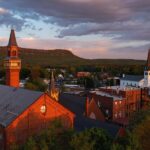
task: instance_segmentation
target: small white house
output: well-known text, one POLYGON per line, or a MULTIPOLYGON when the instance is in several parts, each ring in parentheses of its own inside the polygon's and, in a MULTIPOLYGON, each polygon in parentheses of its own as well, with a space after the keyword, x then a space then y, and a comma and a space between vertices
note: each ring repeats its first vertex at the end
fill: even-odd
POLYGON ((144 87, 145 83, 144 77, 142 76, 128 75, 124 75, 120 80, 120 86, 124 87, 127 86, 142 87, 144 87))
POLYGON ((120 86, 128 86, 143 87, 148 87, 150 90, 150 50, 149 48, 148 54, 147 63, 144 70, 144 76, 127 75, 123 75, 123 76, 120 80, 120 86))

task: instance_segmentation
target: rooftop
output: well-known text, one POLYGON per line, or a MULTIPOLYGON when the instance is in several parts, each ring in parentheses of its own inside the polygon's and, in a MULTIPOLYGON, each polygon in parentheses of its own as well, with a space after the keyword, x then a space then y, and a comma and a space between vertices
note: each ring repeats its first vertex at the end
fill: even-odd
POLYGON ((15 36, 15 32, 12 28, 10 35, 8 46, 17 46, 16 37, 15 36))
POLYGON ((95 93, 97 95, 109 97, 113 99, 114 100, 122 100, 124 98, 121 96, 119 96, 111 94, 107 92, 99 91, 92 91, 89 93, 95 93))
POLYGON ((102 128, 108 132, 112 137, 116 137, 117 134, 120 128, 121 127, 115 124, 104 122, 103 122, 96 120, 91 119, 84 116, 85 108, 86 97, 82 97, 77 95, 66 94, 65 92, 65 94, 61 94, 60 96, 60 100, 59 102, 64 106, 70 110, 75 113, 76 117, 75 118, 74 126, 77 131, 82 131, 86 129, 94 127, 101 128, 102 128))
POLYGON ((145 76, 132 75, 124 75, 126 76, 120 79, 122 80, 133 81, 137 82, 142 80, 144 77, 145 76))
POLYGON ((106 87, 100 87, 103 89, 109 89, 121 91, 127 91, 136 90, 140 90, 140 88, 131 86, 110 86, 106 87))
POLYGON ((14 120, 25 110, 39 98, 43 93, 41 92, 33 91, 20 88, 16 88, 8 86, 2 85, 0 85, 0 124, 6 127, 14 120))

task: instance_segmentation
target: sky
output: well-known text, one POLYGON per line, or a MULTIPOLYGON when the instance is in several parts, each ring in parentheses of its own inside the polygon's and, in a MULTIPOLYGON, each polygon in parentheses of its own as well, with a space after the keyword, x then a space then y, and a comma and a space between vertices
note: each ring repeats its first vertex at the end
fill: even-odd
POLYGON ((117 58, 140 59, 146 59, 147 57, 148 50, 150 47, 150 0, 0 0, 0 46, 4 46, 7 45, 10 32, 11 28, 14 28, 16 31, 16 35, 19 47, 43 49, 67 49, 71 51, 75 54, 81 57, 93 59, 94 58, 117 58))

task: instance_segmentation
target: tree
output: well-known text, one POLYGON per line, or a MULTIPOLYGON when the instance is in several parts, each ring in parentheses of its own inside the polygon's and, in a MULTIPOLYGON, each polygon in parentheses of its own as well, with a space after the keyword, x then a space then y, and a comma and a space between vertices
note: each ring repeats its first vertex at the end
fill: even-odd
POLYGON ((38 66, 34 67, 31 69, 31 78, 30 76, 31 80, 35 80, 40 77, 40 67, 38 66))
POLYGON ((80 133, 75 134, 71 142, 72 148, 75 150, 85 150, 83 149, 88 150, 110 150, 112 142, 112 138, 102 129, 96 128, 90 128, 92 129, 88 129, 80 133))
POLYGON ((34 136, 29 138, 25 144, 21 147, 20 146, 20 150, 24 149, 25 150, 58 150, 62 150, 71 149, 70 144, 70 140, 74 132, 72 129, 65 129, 60 120, 57 119, 52 122, 50 122, 47 128, 42 130, 41 132, 34 136))
POLYGON ((136 129, 136 125, 137 126, 149 118, 150 114, 150 108, 146 110, 142 110, 138 112, 135 112, 132 116, 129 122, 129 127, 128 127, 130 131, 134 129, 135 127, 136 129))
POLYGON ((31 72, 29 68, 22 68, 20 74, 20 78, 23 79, 24 79, 30 76, 31 72))
POLYGON ((32 90, 44 91, 45 92, 48 86, 48 84, 47 86, 41 78, 37 78, 33 80, 29 80, 25 85, 25 88, 32 90))
POLYGON ((133 139, 135 140, 136 137, 137 140, 135 141, 137 141, 139 145, 138 146, 137 150, 141 150, 139 149, 145 150, 149 150, 150 146, 150 117, 148 117, 148 118, 134 128, 132 132, 133 139))
POLYGON ((34 139, 35 138, 30 137, 27 141, 25 145, 24 146, 24 150, 38 150, 37 147, 37 145, 34 139))
POLYGON ((126 137, 127 141, 128 141, 126 148, 128 150, 149 150, 150 144, 150 137, 149 139, 150 135, 150 109, 146 110, 143 110, 135 113, 132 117, 130 121, 128 134, 126 137))
POLYGON ((31 90, 37 90, 39 88, 37 86, 30 82, 28 82, 25 84, 25 88, 31 90))

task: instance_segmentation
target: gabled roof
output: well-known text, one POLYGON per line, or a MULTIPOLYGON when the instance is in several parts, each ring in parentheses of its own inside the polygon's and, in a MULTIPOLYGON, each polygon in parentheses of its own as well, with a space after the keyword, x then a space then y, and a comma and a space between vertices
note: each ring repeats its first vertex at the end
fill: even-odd
POLYGON ((32 104, 41 96, 44 94, 41 92, 33 91, 20 88, 16 88, 8 86, 2 85, 0 85, 0 124, 6 127, 14 120, 24 111, 32 104))
POLYGON ((15 32, 12 28, 11 31, 9 41, 8 46, 17 46, 16 37, 15 36, 15 32))
POLYGON ((85 103, 86 99, 85 97, 81 97, 76 95, 68 94, 60 94, 60 97, 59 102, 64 106, 70 110, 77 115, 83 115, 85 111, 85 103))
POLYGON ((133 81, 137 81, 136 82, 143 80, 141 79, 144 79, 144 76, 140 76, 136 75, 138 76, 134 75, 124 75, 126 76, 120 79, 122 80, 133 81))
POLYGON ((75 118, 74 126, 75 130, 80 131, 82 131, 89 128, 95 127, 99 128, 103 128, 105 130, 109 133, 110 133, 111 136, 115 138, 118 132, 119 132, 120 126, 116 125, 111 123, 103 122, 96 120, 91 119, 84 116, 85 108, 86 97, 81 97, 77 95, 65 94, 61 94, 60 97, 60 101, 59 101, 62 105, 70 110, 75 113, 76 117, 75 118))
POLYGON ((78 131, 82 131, 86 129, 95 127, 97 128, 101 128, 108 132, 114 139, 117 135, 120 129, 120 126, 115 124, 104 122, 92 119, 82 116, 78 117, 76 117, 75 120, 75 125, 74 125, 76 130, 78 131))

